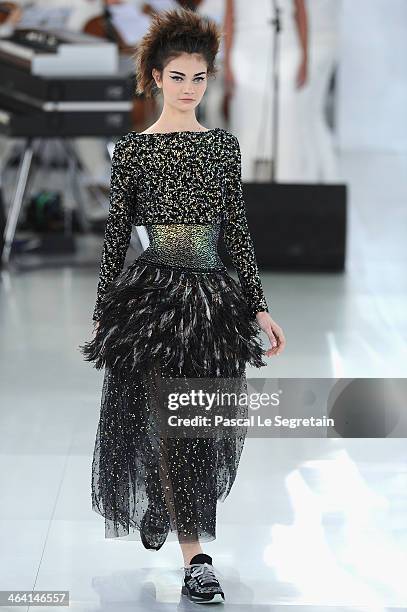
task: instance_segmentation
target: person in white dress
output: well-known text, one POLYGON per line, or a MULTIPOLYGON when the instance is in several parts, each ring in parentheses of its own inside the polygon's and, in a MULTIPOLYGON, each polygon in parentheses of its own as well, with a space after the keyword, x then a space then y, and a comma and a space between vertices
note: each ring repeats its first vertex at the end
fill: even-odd
MULTIPOLYGON (((216 62, 218 70, 215 78, 209 80, 209 84, 203 104, 203 112, 206 124, 209 128, 220 127, 227 128, 225 117, 223 111, 223 102, 225 90, 224 85, 224 41, 222 39, 216 62)), ((225 0, 201 0, 197 5, 197 12, 202 15, 216 22, 219 26, 223 26, 225 14, 225 0)))
POLYGON ((325 107, 331 78, 338 65, 340 57, 340 36, 342 5, 342 0, 313 0, 309 3, 309 79, 306 87, 305 106, 306 126, 308 133, 306 144, 308 148, 307 161, 307 169, 303 180, 314 183, 337 183, 340 179, 340 173, 337 154, 335 146, 335 134, 330 127, 326 119, 325 107))
MULTIPOLYGON (((242 155, 242 179, 248 181, 256 179, 256 162, 260 159, 271 160, 273 155, 272 146, 273 135, 272 114, 272 69, 274 34, 272 20, 274 16, 273 3, 269 0, 256 0, 256 4, 240 0, 226 0, 225 21, 225 80, 227 91, 231 95, 230 112, 230 128, 238 137, 241 143, 242 155)), ((305 11, 304 0, 289 0, 291 9, 297 8, 295 14, 298 31, 297 38, 297 47, 298 55, 296 67, 298 81, 300 86, 304 84, 306 61, 306 49, 303 48, 301 59, 299 40, 303 44, 307 43, 299 37, 301 11, 305 11)))
POLYGON ((279 182, 303 183, 338 183, 338 166, 334 135, 327 121, 325 109, 331 78, 338 61, 339 51, 339 24, 341 8, 341 0, 309 0, 306 4, 306 12, 302 14, 300 29, 306 30, 306 78, 301 88, 296 81, 296 69, 302 51, 298 44, 298 28, 294 23, 290 0, 281 0, 283 27, 281 57, 281 84, 279 100, 279 145, 276 176, 279 182))
MULTIPOLYGON (((280 182, 324 182, 337 180, 336 161, 333 138, 324 116, 324 103, 329 81, 338 56, 340 0, 278 0, 282 29, 280 36, 278 149, 276 163, 276 180, 280 182)), ((226 81, 233 95, 230 112, 230 128, 240 138, 242 149, 242 176, 244 180, 256 180, 256 159, 272 160, 276 152, 272 151, 273 134, 272 115, 273 111, 272 82, 273 43, 275 33, 270 21, 274 17, 272 1, 267 0, 257 0, 256 5, 240 0, 226 0, 225 34, 229 38, 226 42, 226 81)))

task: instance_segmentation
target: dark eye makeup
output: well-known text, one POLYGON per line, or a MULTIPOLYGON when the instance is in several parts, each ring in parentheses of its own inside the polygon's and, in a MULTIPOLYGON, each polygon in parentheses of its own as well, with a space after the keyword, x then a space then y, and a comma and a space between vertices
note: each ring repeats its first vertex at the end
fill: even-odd
MULTIPOLYGON (((179 76, 172 76, 171 78, 174 80, 183 78, 179 76)), ((204 80, 204 77, 195 77, 197 78, 193 80, 197 80, 201 81, 204 80)))

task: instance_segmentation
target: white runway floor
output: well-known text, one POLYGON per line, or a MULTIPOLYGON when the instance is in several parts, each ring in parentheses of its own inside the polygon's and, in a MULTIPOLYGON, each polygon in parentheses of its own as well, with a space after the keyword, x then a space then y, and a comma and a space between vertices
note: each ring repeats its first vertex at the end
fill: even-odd
MULTIPOLYGON (((97 261, 92 268, 49 267, 17 272, 2 271, 0 289, 0 423, 1 429, 0 470, 0 531, 1 553, 0 590, 70 590, 70 608, 83 611, 169 611, 194 609, 181 595, 182 557, 177 542, 167 542, 159 552, 145 550, 140 542, 105 540, 103 518, 90 509, 90 469, 99 408, 102 374, 83 361, 76 347, 90 334, 98 268, 97 261)), ((225 609, 275 612, 288 609, 314 612, 407 610, 407 561, 407 444, 404 438, 374 439, 252 439, 247 440, 235 485, 226 501, 218 506, 217 539, 202 548, 212 556, 227 598, 225 609)), ((345 275, 262 274, 262 278, 272 306, 274 319, 285 329, 287 350, 261 370, 248 370, 249 377, 406 377, 407 363, 406 185, 402 175, 406 160, 396 156, 380 157, 355 154, 344 158, 343 173, 350 186, 348 267, 345 275)), ((100 245, 84 239, 83 246, 100 256, 100 245)))

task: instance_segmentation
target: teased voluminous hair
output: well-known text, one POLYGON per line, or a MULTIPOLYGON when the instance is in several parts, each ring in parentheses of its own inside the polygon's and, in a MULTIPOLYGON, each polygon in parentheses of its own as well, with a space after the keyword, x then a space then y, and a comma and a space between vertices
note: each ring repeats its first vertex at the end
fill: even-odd
POLYGON ((207 64, 207 72, 208 76, 216 75, 218 69, 215 64, 215 60, 222 37, 222 31, 214 21, 186 8, 178 8, 160 12, 153 15, 150 27, 138 44, 133 57, 135 62, 136 74, 136 94, 149 98, 160 92, 152 75, 152 68, 162 72, 168 62, 184 53, 196 53, 201 55, 207 64))

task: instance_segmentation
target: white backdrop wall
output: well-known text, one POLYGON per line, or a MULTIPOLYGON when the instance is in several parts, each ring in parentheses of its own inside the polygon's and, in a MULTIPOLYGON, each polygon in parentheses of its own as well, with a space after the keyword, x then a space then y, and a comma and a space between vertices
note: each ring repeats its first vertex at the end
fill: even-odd
POLYGON ((337 134, 339 149, 351 149, 407 152, 407 0, 343 0, 343 10, 341 26, 341 56, 338 74, 337 120, 338 128, 337 134))

